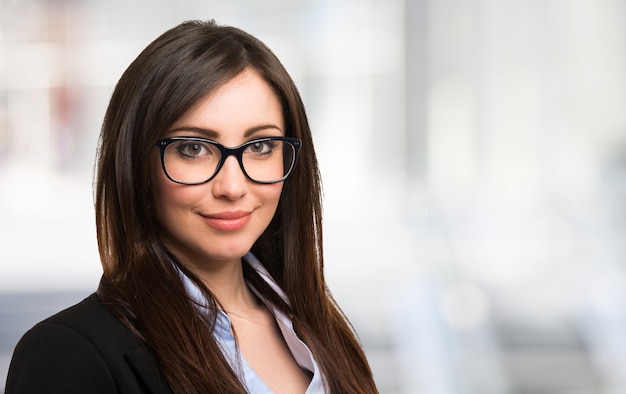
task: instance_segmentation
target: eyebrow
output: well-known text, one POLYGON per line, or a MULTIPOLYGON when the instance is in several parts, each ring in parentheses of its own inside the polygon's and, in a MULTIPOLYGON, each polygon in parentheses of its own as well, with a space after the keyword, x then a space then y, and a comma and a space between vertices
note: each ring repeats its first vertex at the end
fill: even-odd
MULTIPOLYGON (((177 128, 170 130, 170 132, 185 131, 189 131, 198 133, 203 135, 207 138, 211 139, 215 139, 219 137, 220 133, 214 130, 200 127, 182 126, 177 128)), ((247 138, 259 132, 270 129, 274 129, 279 131, 283 131, 277 126, 272 124, 263 124, 261 125, 255 126, 246 130, 244 134, 244 138, 247 138)))

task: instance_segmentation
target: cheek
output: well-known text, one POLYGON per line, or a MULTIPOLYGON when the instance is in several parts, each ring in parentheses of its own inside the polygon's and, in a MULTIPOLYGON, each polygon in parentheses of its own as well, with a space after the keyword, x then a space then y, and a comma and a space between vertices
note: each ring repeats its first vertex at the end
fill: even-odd
POLYGON ((165 194, 167 185, 166 181, 167 181, 166 177, 162 168, 159 155, 155 153, 152 158, 151 181, 153 186, 152 187, 153 199, 155 206, 155 213, 158 218, 161 210, 162 200, 162 196, 165 194))
POLYGON ((156 216, 160 219, 164 204, 167 197, 169 193, 168 189, 169 189, 168 180, 163 172, 160 165, 158 166, 155 165, 153 168, 152 179, 154 187, 153 189, 155 206, 156 210, 155 211, 156 216))
POLYGON ((197 188, 177 184, 171 181, 164 175, 155 181, 155 198, 157 209, 157 217, 170 211, 174 211, 178 208, 182 208, 194 206, 203 195, 197 188))
POLYGON ((161 224, 174 214, 177 210, 189 205, 193 201, 193 197, 190 193, 192 189, 175 183, 169 180, 160 166, 154 168, 153 175, 155 211, 157 219, 161 224))
POLYGON ((283 183, 277 183, 279 184, 267 185, 262 185, 263 187, 262 191, 259 194, 264 201, 267 205, 272 207, 275 209, 280 199, 282 192, 283 187, 283 183))

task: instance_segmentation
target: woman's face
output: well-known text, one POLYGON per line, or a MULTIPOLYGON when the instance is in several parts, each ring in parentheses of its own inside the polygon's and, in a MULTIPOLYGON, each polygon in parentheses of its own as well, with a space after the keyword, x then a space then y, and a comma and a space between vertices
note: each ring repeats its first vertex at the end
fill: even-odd
MULTIPOLYGON (((207 270, 218 269, 220 265, 238 260, 247 253, 269 224, 276 211, 282 189, 282 183, 270 184, 258 184, 251 181, 244 175, 235 156, 229 156, 216 176, 208 183, 197 185, 180 185, 168 179, 161 166, 159 152, 155 149, 153 166, 154 170, 156 211, 161 237, 167 248, 190 270, 207 270)), ((268 84, 254 70, 246 70, 215 91, 204 97, 177 121, 164 138, 185 136, 208 138, 228 147, 236 147, 250 140, 262 137, 285 135, 282 108, 277 96, 268 84)))

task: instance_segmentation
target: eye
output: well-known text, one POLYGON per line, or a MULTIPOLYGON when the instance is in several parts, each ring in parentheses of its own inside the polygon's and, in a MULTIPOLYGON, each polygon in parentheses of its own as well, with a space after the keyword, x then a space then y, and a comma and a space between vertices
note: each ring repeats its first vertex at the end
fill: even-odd
POLYGON ((246 150, 256 155, 263 155, 270 154, 276 146, 275 142, 271 140, 267 140, 265 141, 258 141, 253 143, 248 146, 246 150))
POLYGON ((184 141, 177 144, 176 149, 179 154, 186 157, 192 158, 204 155, 212 154, 212 150, 209 145, 200 141, 184 141))

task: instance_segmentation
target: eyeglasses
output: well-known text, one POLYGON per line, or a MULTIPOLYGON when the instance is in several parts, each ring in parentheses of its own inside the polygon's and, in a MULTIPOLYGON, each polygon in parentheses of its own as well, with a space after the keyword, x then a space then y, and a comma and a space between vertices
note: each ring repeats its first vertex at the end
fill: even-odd
POLYGON ((213 179, 220 170, 228 157, 232 155, 236 157, 242 171, 249 180, 261 184, 271 184, 280 182, 286 179, 294 169, 301 143, 298 139, 286 137, 269 137, 252 140, 234 148, 229 148, 209 139, 193 137, 174 137, 158 140, 157 145, 160 149, 162 166, 165 173, 170 180, 179 184, 194 185, 206 183, 213 179))

